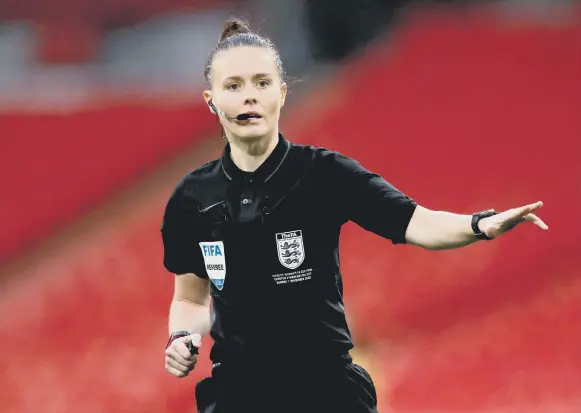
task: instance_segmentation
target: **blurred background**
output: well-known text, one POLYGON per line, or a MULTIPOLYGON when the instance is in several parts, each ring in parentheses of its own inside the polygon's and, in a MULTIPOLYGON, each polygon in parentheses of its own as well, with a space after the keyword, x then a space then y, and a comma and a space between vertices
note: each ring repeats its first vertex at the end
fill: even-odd
POLYGON ((528 225, 501 239, 456 251, 432 252, 392 244, 349 223, 344 229, 341 248, 348 313, 356 344, 354 358, 371 372, 378 388, 380 412, 568 413, 581 411, 581 12, 578 2, 561 0, 468 1, 306 0, 0 0, 0 413, 166 413, 194 411, 193 384, 210 372, 209 339, 205 340, 198 369, 187 379, 178 380, 164 372, 163 353, 167 338, 167 314, 173 290, 173 277, 163 269, 160 224, 165 203, 181 175, 221 154, 220 126, 202 101, 204 60, 217 42, 224 18, 240 16, 277 44, 292 81, 281 129, 291 141, 328 147, 354 157, 429 208, 469 213, 491 207, 499 210, 543 199, 546 205, 539 213, 551 229, 546 234, 528 225))

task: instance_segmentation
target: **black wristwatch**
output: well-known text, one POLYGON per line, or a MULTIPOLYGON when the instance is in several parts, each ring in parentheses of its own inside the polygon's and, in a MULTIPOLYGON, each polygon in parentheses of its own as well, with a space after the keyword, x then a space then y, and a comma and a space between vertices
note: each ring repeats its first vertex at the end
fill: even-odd
POLYGON ((472 215, 471 225, 477 239, 482 240, 490 240, 493 238, 488 237, 485 233, 481 232, 478 226, 478 224, 481 219, 489 217, 498 214, 498 212, 496 212, 492 209, 489 210, 478 212, 472 215))

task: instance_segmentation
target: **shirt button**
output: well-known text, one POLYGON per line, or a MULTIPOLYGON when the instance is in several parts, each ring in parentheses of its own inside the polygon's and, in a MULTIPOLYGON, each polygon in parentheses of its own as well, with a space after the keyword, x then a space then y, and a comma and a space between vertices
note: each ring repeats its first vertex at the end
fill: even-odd
POLYGON ((247 205, 251 203, 252 201, 250 199, 246 198, 247 199, 243 199, 242 202, 243 205, 247 205))

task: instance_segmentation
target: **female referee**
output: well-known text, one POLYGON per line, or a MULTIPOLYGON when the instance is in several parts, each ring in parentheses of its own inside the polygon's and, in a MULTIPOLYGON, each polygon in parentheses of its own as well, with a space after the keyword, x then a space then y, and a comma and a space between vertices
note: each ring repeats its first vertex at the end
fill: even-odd
POLYGON ((170 335, 165 353, 165 370, 177 377, 185 377, 195 367, 201 339, 209 331, 214 343, 209 356, 213 362, 212 375, 196 385, 196 402, 200 413, 300 412, 357 413, 377 412, 377 397, 371 377, 363 368, 353 363, 349 353, 353 346, 344 311, 342 284, 338 251, 340 229, 347 220, 396 243, 406 243, 433 250, 459 248, 481 240, 490 240, 526 221, 546 230, 547 226, 531 212, 543 205, 539 202, 499 213, 489 210, 466 216, 423 208, 378 175, 367 170, 352 159, 330 150, 291 143, 279 132, 279 117, 287 92, 282 62, 273 42, 250 31, 241 20, 227 21, 220 40, 208 59, 204 72, 210 88, 203 95, 212 113, 218 115, 227 144, 221 157, 191 172, 181 180, 168 201, 163 220, 164 266, 177 277, 169 317, 170 335))

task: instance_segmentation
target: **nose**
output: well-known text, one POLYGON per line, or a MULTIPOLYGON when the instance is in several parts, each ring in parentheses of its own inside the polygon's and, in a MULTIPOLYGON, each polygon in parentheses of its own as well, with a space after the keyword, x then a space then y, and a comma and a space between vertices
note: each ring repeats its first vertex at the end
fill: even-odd
POLYGON ((258 93, 254 87, 246 87, 244 91, 244 95, 243 96, 245 97, 244 102, 245 105, 250 105, 257 104, 257 93, 258 93))
POLYGON ((257 99, 255 97, 251 96, 247 96, 244 101, 245 106, 247 104, 251 105, 257 103, 257 99))

